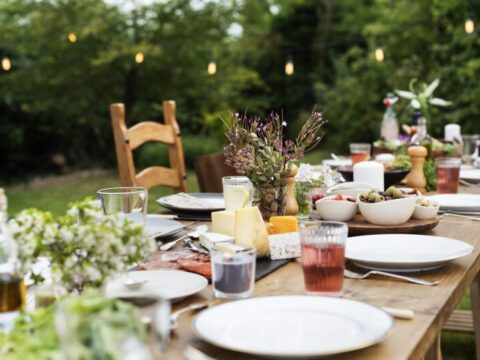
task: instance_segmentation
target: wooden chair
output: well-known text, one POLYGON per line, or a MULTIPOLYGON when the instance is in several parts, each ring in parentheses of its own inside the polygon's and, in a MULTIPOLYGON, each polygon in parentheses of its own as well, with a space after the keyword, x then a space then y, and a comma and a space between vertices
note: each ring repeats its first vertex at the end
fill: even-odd
POLYGON ((148 189, 154 186, 162 185, 172 187, 175 192, 187 192, 186 172, 179 126, 176 119, 176 105, 175 101, 163 101, 164 118, 165 124, 149 121, 141 122, 127 129, 125 118, 125 108, 124 104, 111 104, 110 109, 111 119, 115 143, 116 152, 121 184, 123 186, 141 186, 148 189), (155 141, 169 145, 168 149, 170 168, 166 167, 156 166, 149 167, 136 174, 133 157, 133 151, 143 144, 150 141, 155 141))
POLYGON ((229 176, 238 175, 233 168, 225 163, 225 159, 223 153, 217 153, 215 154, 202 156, 195 158, 195 171, 201 192, 213 192, 218 193, 223 191, 222 177, 229 176))

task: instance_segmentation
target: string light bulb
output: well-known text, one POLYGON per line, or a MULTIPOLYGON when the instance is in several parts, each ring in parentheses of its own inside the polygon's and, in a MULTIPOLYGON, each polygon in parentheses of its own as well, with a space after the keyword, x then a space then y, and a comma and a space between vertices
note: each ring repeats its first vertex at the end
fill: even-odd
POLYGON ((465 31, 468 35, 469 34, 473 33, 475 29, 475 25, 473 20, 470 18, 468 18, 465 22, 465 31))
POLYGON ((135 56, 135 62, 138 64, 140 64, 144 62, 144 59, 145 57, 143 52, 137 52, 135 56))
POLYGON ((375 58, 377 62, 382 62, 384 59, 384 52, 382 48, 376 48, 375 51, 375 58))
POLYGON ((289 76, 290 76, 294 74, 294 64, 292 60, 288 60, 285 65, 285 74, 289 76))
POLYGON ((8 57, 4 57, 1 62, 1 66, 3 70, 7 72, 11 70, 12 69, 12 65, 11 61, 8 57))
POLYGON ((77 40, 77 36, 74 32, 70 32, 67 37, 68 41, 73 44, 74 43, 76 43, 78 39, 77 40))
POLYGON ((215 74, 217 70, 217 66, 215 62, 214 61, 210 61, 212 62, 209 62, 207 69, 207 73, 210 75, 214 75, 215 74))

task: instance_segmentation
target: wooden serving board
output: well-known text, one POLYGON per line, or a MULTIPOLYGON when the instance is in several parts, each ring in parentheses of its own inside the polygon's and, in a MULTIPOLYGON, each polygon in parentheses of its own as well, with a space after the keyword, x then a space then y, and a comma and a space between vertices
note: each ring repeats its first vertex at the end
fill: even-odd
POLYGON ((431 219, 423 220, 411 219, 406 223, 398 225, 389 225, 389 226, 370 224, 361 214, 357 214, 355 218, 347 223, 349 230, 349 236, 381 234, 402 233, 421 233, 432 229, 436 227, 440 220, 439 215, 431 219))

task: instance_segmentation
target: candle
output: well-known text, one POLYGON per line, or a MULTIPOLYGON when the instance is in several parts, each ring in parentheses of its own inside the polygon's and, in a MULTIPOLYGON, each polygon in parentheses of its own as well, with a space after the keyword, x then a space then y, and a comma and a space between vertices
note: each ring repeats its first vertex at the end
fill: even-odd
POLYGON ((367 183, 373 186, 376 190, 384 191, 384 167, 381 163, 374 161, 365 161, 357 163, 353 167, 353 176, 354 182, 360 182, 367 183))
POLYGON ((211 255, 212 267, 212 282, 215 296, 225 298, 244 298, 253 295, 256 258, 256 253, 254 248, 248 248, 234 253, 213 250, 211 255))
POLYGON ((462 140, 461 133, 461 129, 460 125, 456 124, 446 124, 444 128, 444 139, 447 141, 452 141, 456 140, 459 142, 463 141, 462 140))

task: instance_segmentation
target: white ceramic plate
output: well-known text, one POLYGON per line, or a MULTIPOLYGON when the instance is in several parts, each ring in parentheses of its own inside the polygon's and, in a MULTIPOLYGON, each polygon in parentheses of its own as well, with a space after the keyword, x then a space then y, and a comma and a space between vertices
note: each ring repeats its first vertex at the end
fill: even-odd
POLYGON ((476 194, 436 194, 428 197, 428 199, 437 202, 440 206, 440 210, 465 211, 480 211, 480 195, 476 194))
POLYGON ((161 216, 153 214, 152 215, 148 214, 146 221, 146 230, 149 235, 155 234, 155 238, 165 238, 169 236, 173 235, 182 230, 183 224, 177 221, 162 218, 161 216))
POLYGON ((389 333, 393 326, 393 321, 390 315, 376 307, 357 301, 339 298, 315 296, 271 296, 226 303, 207 309, 196 316, 192 322, 193 331, 202 339, 216 346, 230 350, 262 356, 289 358, 320 356, 337 354, 367 347, 383 340, 389 333))
POLYGON ((479 183, 480 181, 480 169, 461 169, 460 174, 460 178, 463 180, 473 183, 479 183))
POLYGON ((359 266, 370 269, 401 272, 422 271, 434 269, 444 265, 448 262, 470 254, 474 248, 470 245, 461 241, 443 237, 420 235, 398 234, 384 234, 382 235, 372 235, 353 237, 348 238, 346 244, 346 258, 352 261, 359 266))
POLYGON ((132 271, 128 273, 132 280, 137 281, 148 280, 140 290, 130 290, 124 284, 124 278, 121 274, 107 282, 105 289, 105 294, 107 297, 122 298, 152 298, 163 297, 173 301, 178 301, 201 291, 208 286, 208 281, 202 276, 188 272, 176 270, 153 270, 149 271, 132 271))
POLYGON ((178 206, 168 203, 168 198, 176 195, 170 195, 157 199, 158 204, 175 212, 184 213, 210 213, 213 211, 225 210, 225 203, 223 193, 188 193, 188 195, 197 199, 204 200, 206 205, 199 208, 198 207, 178 206))
POLYGON ((352 166, 352 162, 351 159, 347 158, 341 158, 337 160, 331 159, 327 159, 322 161, 322 164, 333 168, 337 168, 347 166, 352 166))

